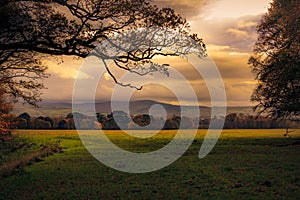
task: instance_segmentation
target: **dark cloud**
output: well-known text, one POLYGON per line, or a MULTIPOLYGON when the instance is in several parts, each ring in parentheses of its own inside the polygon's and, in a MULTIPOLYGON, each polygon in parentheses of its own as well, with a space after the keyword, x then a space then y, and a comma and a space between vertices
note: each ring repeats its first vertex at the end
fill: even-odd
POLYGON ((173 8, 176 12, 181 14, 181 15, 189 20, 193 18, 198 16, 201 11, 207 7, 210 4, 216 1, 217 0, 189 0, 185 1, 181 0, 154 0, 153 3, 161 7, 168 7, 173 8))
POLYGON ((253 45, 257 39, 256 28, 258 23, 263 15, 256 15, 254 16, 244 16, 240 18, 236 19, 223 19, 205 20, 201 18, 195 19, 192 23, 192 28, 194 32, 198 32, 200 36, 204 38, 205 42, 208 44, 213 44, 223 46, 227 46, 238 49, 239 52, 251 52, 253 45))

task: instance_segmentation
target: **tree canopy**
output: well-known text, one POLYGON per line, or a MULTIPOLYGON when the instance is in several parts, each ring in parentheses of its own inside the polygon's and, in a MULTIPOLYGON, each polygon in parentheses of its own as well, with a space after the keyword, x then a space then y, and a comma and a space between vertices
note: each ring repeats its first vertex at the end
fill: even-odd
POLYGON ((276 117, 280 117, 287 118, 296 115, 300 113, 300 44, 300 4, 299 0, 273 0, 268 11, 262 18, 257 30, 258 34, 258 39, 254 47, 254 54, 249 60, 249 64, 251 64, 252 70, 258 83, 256 88, 252 95, 251 100, 258 103, 256 109, 262 112, 266 112, 276 117))
MULTIPOLYGON (((92 52, 98 44, 118 34, 122 34, 140 28, 149 28, 146 32, 137 37, 137 41, 143 39, 144 36, 148 38, 134 47, 124 48, 123 43, 117 40, 110 40, 111 47, 123 49, 122 54, 118 56, 111 56, 103 49, 94 51, 99 58, 105 63, 105 59, 112 59, 116 67, 140 75, 145 75, 157 71, 167 75, 167 65, 156 64, 151 61, 156 55, 171 56, 181 56, 188 52, 192 51, 196 43, 200 49, 200 56, 205 56, 205 46, 201 39, 195 34, 190 35, 189 24, 171 8, 159 8, 153 4, 151 0, 0 0, 0 80, 1 88, 0 101, 10 103, 4 100, 12 96, 16 99, 23 99, 28 103, 36 106, 40 100, 41 90, 44 86, 42 80, 48 77, 47 68, 42 61, 50 56, 75 56, 83 59, 92 52), (176 31, 191 38, 193 42, 172 37, 164 32, 157 33, 155 29, 150 29, 156 27, 170 29, 176 31), (164 47, 175 45, 174 52, 165 51, 164 47), (151 37, 156 39, 159 35, 159 40, 153 41, 151 37), (145 67, 140 67, 145 64, 149 64, 145 67)), ((116 83, 121 85, 141 89, 128 83, 124 84, 119 82, 111 71, 109 66, 105 65, 107 71, 116 83)), ((5 115, 7 109, 2 109, 5 115)), ((1 117, 0 126, 3 121, 1 117)))
MULTIPOLYGON (((38 89, 44 86, 36 80, 48 77, 45 72, 46 67, 41 65, 40 58, 42 55, 71 56, 76 56, 84 58, 102 41, 107 39, 116 34, 121 33, 142 27, 162 27, 172 29, 189 36, 189 27, 187 22, 171 8, 159 8, 152 4, 150 0, 16 0, 0 0, 0 53, 1 57, 0 61, 1 69, 5 75, 2 76, 15 77, 10 82, 6 82, 11 93, 18 97, 22 97, 29 103, 34 104, 38 99, 38 89), (15 65, 16 61, 25 60, 26 67, 10 67, 15 65), (20 78, 20 70, 24 70, 23 75, 29 75, 20 78), (11 75, 6 75, 8 71, 11 75), (23 82, 19 84, 21 78, 23 82)), ((133 69, 138 65, 148 63, 156 55, 173 55, 178 56, 178 53, 166 53, 162 52, 158 53, 161 49, 150 45, 141 53, 141 49, 137 49, 124 53, 123 57, 114 58, 115 64, 121 69, 133 72, 138 72, 133 69), (132 61, 137 64, 127 64, 132 61)), ((202 47, 205 52, 205 46, 202 41, 195 34, 190 36, 202 47)), ((145 74, 149 73, 156 67, 161 68, 161 66, 155 65, 151 65, 145 74)), ((116 83, 120 84, 111 72, 106 68, 116 83)), ((19 64, 24 66, 24 62, 19 64)))

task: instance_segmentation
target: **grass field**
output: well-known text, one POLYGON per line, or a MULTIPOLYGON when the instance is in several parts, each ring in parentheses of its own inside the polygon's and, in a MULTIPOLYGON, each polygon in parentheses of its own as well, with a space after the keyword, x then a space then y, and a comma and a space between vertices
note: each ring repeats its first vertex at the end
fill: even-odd
MULTIPOLYGON (((284 130, 224 130, 221 137, 212 152, 203 159, 198 159, 198 153, 206 131, 200 130, 194 142, 183 156, 171 165, 158 171, 142 174, 133 174, 120 172, 105 166, 90 155, 81 142, 76 131, 17 131, 13 134, 18 136, 13 142, 1 144, 0 153, 0 166, 7 166, 14 166, 9 164, 25 159, 26 167, 17 166, 13 174, 1 177, 0 184, 0 200, 15 199, 300 199, 300 145, 295 143, 295 139, 300 139, 300 130, 291 131, 289 138, 283 138, 284 130), (26 160, 28 156, 54 146, 62 148, 62 152, 56 151, 37 154, 38 158, 26 160)), ((114 143, 123 148, 134 152, 151 151, 162 147, 173 138, 175 131, 163 131, 155 137, 146 139, 134 139, 118 131, 107 131, 108 136, 114 143)))

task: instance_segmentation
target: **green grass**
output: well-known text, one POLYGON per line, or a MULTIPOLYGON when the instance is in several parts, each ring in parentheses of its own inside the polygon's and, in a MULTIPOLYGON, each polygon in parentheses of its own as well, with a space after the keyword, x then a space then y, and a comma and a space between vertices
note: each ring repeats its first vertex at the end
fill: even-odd
MULTIPOLYGON (((75 131, 18 131, 13 134, 18 136, 13 144, 6 144, 1 146, 0 160, 2 165, 21 158, 30 153, 37 151, 43 146, 57 144, 63 148, 63 153, 58 153, 45 158, 43 162, 38 162, 28 166, 13 175, 0 180, 0 199, 116 199, 296 199, 300 197, 300 159, 299 155, 300 145, 291 145, 295 139, 300 137, 300 130, 290 133, 290 138, 283 138, 284 130, 224 130, 222 136, 211 153, 203 159, 198 159, 198 153, 206 131, 200 130, 195 140, 187 152, 179 159, 169 166, 158 171, 142 174, 132 174, 120 172, 107 167, 92 157, 84 147, 75 131), (6 150, 17 145, 13 153, 6 150), (18 149, 20 142, 22 147, 18 149)), ((135 140, 119 131, 107 131, 109 138, 116 144, 125 149, 135 152, 151 151, 162 147, 170 141, 176 132, 172 131, 164 131, 152 138, 135 140)))

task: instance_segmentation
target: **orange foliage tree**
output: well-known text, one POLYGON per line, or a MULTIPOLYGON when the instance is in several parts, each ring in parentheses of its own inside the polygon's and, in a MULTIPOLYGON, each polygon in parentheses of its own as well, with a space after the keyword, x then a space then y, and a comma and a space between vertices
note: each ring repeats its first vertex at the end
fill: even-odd
POLYGON ((10 135, 11 121, 11 116, 10 112, 12 109, 11 98, 6 94, 4 89, 2 88, 0 88, 0 138, 2 139, 6 136, 10 135))

